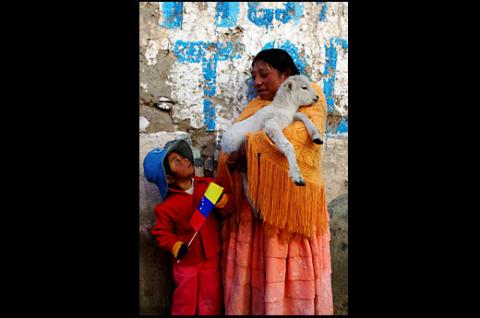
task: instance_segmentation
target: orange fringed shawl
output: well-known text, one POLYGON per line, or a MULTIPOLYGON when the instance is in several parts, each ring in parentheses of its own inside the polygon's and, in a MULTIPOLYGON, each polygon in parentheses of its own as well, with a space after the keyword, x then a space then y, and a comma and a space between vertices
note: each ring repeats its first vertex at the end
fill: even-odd
MULTIPOLYGON (((321 164, 321 154, 322 146, 313 143, 303 123, 296 121, 287 127, 283 132, 294 148, 301 172, 305 180, 306 186, 296 186, 288 176, 289 169, 287 159, 275 146, 263 131, 252 133, 248 135, 247 149, 249 196, 258 211, 264 223, 266 232, 271 234, 280 231, 280 237, 285 240, 311 238, 324 232, 327 226, 328 220, 321 164)), ((239 208, 244 198, 242 194, 240 176, 237 171, 230 175, 226 163, 228 156, 222 152, 219 159, 217 177, 229 192, 233 194, 239 208)), ((320 96, 319 101, 311 106, 299 107, 299 111, 305 113, 320 130, 323 136, 325 131, 326 111, 326 101, 320 87, 312 82, 312 86, 320 96)), ((254 98, 245 108, 236 121, 243 120, 251 116, 257 111, 270 103, 271 101, 254 98)), ((230 223, 239 223, 238 214, 230 223)))

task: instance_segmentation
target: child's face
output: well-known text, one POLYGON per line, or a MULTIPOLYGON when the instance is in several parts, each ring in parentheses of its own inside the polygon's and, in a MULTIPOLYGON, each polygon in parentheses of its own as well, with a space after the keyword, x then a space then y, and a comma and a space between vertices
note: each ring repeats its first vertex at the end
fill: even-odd
POLYGON ((169 165, 171 170, 175 176, 175 179, 185 179, 193 177, 195 172, 193 164, 189 160, 189 159, 183 156, 176 152, 171 152, 167 157, 167 161, 169 165))

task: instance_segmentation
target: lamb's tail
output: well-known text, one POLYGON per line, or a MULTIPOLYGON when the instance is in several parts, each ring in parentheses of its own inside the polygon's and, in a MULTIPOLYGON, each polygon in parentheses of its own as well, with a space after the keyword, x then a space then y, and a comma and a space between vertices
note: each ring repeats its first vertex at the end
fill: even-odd
POLYGON ((261 219, 259 211, 255 207, 250 197, 249 198, 248 187, 248 181, 247 176, 245 172, 240 172, 242 180, 242 187, 244 194, 245 197, 251 208, 254 213, 255 217, 261 219))

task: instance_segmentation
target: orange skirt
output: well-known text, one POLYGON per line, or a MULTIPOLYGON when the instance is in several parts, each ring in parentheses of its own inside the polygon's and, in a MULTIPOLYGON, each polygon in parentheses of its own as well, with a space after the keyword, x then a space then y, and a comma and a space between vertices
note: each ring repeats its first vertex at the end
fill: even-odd
POLYGON ((251 209, 247 202, 243 201, 240 213, 240 223, 238 228, 227 230, 226 237, 222 244, 222 271, 225 311, 225 315, 333 315, 333 302, 331 280, 330 233, 328 228, 322 235, 300 241, 281 242, 278 234, 272 237, 266 235, 263 222, 255 218, 251 209))

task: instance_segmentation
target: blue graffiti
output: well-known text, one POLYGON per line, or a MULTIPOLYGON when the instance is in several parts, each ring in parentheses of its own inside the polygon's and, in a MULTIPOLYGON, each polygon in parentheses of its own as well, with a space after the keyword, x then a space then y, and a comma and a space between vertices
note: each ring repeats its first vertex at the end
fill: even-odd
POLYGON ((348 133, 348 120, 347 120, 344 118, 343 117, 340 121, 336 131, 336 133, 340 134, 341 133, 348 133))
POLYGON ((324 80, 323 78, 324 86, 324 93, 326 100, 327 104, 328 112, 332 112, 334 108, 334 100, 333 95, 335 76, 336 62, 337 56, 337 52, 334 46, 332 44, 328 48, 325 44, 326 54, 326 63, 324 73, 324 80))
POLYGON ((327 15, 327 3, 325 2, 320 2, 321 7, 321 11, 319 17, 320 22, 322 22, 326 21, 327 15))
POLYGON ((164 2, 160 4, 162 7, 161 9, 163 18, 160 26, 170 29, 175 28, 181 28, 183 20, 183 2, 164 2))
POLYGON ((203 103, 204 123, 207 127, 207 131, 215 131, 215 121, 216 117, 215 106, 211 101, 205 98, 204 97, 203 103))
POLYGON ((239 13, 239 2, 217 2, 216 7, 216 15, 215 17, 217 26, 222 27, 232 27, 236 26, 237 22, 237 18, 239 13))
POLYGON ((340 45, 344 49, 348 49, 348 44, 346 40, 335 38, 330 38, 330 45, 325 44, 326 56, 326 63, 323 75, 324 75, 323 84, 324 82, 324 94, 327 102, 327 106, 328 112, 333 112, 334 108, 334 89, 337 58, 338 53, 337 50, 336 45, 340 45))
POLYGON ((204 123, 207 127, 207 131, 215 131, 215 118, 216 120, 215 105, 207 98, 216 95, 216 77, 217 61, 225 61, 229 59, 235 59, 240 58, 240 54, 235 51, 231 42, 226 43, 195 41, 197 42, 189 42, 178 40, 175 44, 173 51, 178 58, 178 62, 185 63, 201 63, 204 80, 203 92, 204 94, 204 107, 203 111, 204 115, 204 123), (207 52, 213 52, 211 57, 207 59, 207 52))
POLYGON ((348 44, 347 40, 343 39, 335 38, 334 41, 337 45, 339 45, 344 49, 348 49, 348 44))
POLYGON ((253 3, 248 3, 248 12, 247 16, 249 20, 258 26, 264 26, 268 28, 268 27, 272 25, 273 20, 274 10, 272 9, 265 9, 257 10, 258 4, 257 2, 251 2, 253 3))
MULTIPOLYGON (((178 58, 178 62, 189 63, 201 63, 204 80, 203 87, 204 99, 203 103, 204 123, 209 131, 215 131, 216 111, 211 99, 216 93, 216 74, 218 61, 223 61, 241 58, 231 42, 223 43, 199 41, 189 42, 180 40, 175 43, 173 51, 178 58)), ((260 2, 248 2, 248 19, 257 26, 264 27, 268 30, 273 28, 274 19, 282 23, 293 22, 297 25, 304 11, 304 6, 302 2, 286 2, 274 9, 266 8, 260 8, 260 2)), ((323 74, 323 89, 327 104, 328 113, 332 113, 335 107, 334 94, 338 53, 340 49, 348 50, 348 42, 344 39, 333 37, 325 44, 326 65, 323 74)), ((238 21, 240 2, 217 2, 216 7, 215 24, 219 27, 233 27, 237 25, 238 21)), ((182 27, 183 19, 183 2, 164 2, 159 4, 162 14, 161 26, 170 29, 182 27)), ((274 41, 264 45, 263 49, 273 48, 275 47, 284 49, 291 55, 300 73, 309 76, 306 72, 307 62, 300 49, 288 40, 284 42, 274 41)), ((321 6, 319 18, 322 23, 327 20, 328 3, 324 2, 317 2, 321 6)), ((342 119, 338 126, 337 133, 348 132, 348 121, 342 119)), ((248 82, 248 100, 256 96, 251 78, 248 82)))
POLYGON ((297 23, 298 25, 300 17, 303 15, 303 3, 299 2, 285 2, 285 8, 269 9, 271 8, 258 8, 259 4, 258 2, 248 2, 248 12, 247 16, 250 21, 256 25, 262 27, 266 27, 268 31, 268 29, 273 27, 273 20, 274 18, 283 23, 287 23, 293 19, 296 25, 297 23))
POLYGON ((293 2, 294 4, 294 15, 293 17, 295 25, 298 25, 300 20, 300 18, 303 14, 304 7, 302 2, 293 2))
POLYGON ((304 7, 303 8, 303 3, 299 2, 287 2, 285 5, 285 9, 280 9, 282 8, 275 9, 275 18, 281 22, 284 23, 288 23, 289 21, 293 19, 296 25, 297 23, 298 25, 300 17, 302 16, 304 7))
POLYGON ((301 58, 299 54, 299 50, 294 44, 287 40, 287 41, 280 45, 275 41, 270 42, 266 44, 263 48, 264 51, 264 49, 275 48, 280 48, 288 52, 294 61, 297 67, 301 74, 305 74, 308 78, 309 76, 310 75, 306 74, 305 69, 307 65, 305 58, 301 58))

